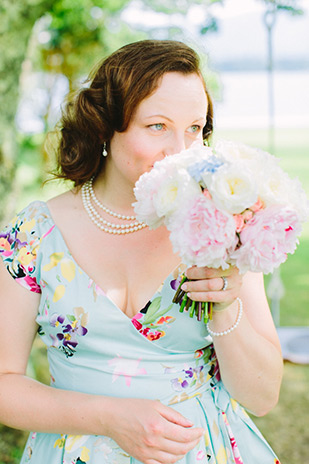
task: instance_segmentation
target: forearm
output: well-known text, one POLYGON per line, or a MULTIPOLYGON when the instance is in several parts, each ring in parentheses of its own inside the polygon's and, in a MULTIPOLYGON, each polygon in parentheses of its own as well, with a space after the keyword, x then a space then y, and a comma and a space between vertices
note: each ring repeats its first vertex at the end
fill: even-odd
MULTIPOLYGON (((256 415, 262 415, 268 412, 277 403, 278 399, 282 375, 282 359, 281 354, 277 346, 269 340, 257 332, 252 326, 244 311, 243 315, 237 328, 228 334, 220 337, 213 337, 214 344, 218 359, 222 380, 230 394, 234 398, 256 415)), ((219 332, 227 329, 233 325, 237 317, 237 303, 235 302, 232 306, 223 312, 214 313, 214 317, 210 324, 213 331, 219 332)))
POLYGON ((2 374, 0 377, 0 421, 6 425, 15 428, 34 431, 52 433, 85 434, 100 434, 104 435, 107 429, 105 428, 103 418, 109 414, 112 409, 112 404, 113 398, 86 394, 72 391, 67 391, 54 388, 44 385, 34 380, 18 374, 2 374))

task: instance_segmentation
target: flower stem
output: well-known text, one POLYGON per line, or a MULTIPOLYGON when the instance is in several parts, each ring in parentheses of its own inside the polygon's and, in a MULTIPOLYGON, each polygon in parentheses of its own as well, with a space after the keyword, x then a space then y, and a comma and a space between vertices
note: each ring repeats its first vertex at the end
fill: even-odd
POLYGON ((196 315, 198 321, 202 321, 202 319, 204 323, 207 323, 209 319, 212 319, 213 309, 213 302, 200 302, 194 301, 190 299, 185 291, 181 289, 181 285, 188 280, 186 276, 182 275, 180 283, 176 291, 172 301, 175 303, 180 305, 179 312, 189 311, 189 315, 192 319, 196 315))
POLYGON ((175 302, 173 298, 173 302, 178 303, 180 303, 182 299, 186 293, 185 291, 181 290, 175 302))
POLYGON ((183 312, 184 310, 185 304, 186 306, 187 298, 188 300, 187 293, 184 297, 180 307, 179 312, 183 312))
POLYGON ((192 300, 189 298, 187 298, 187 301, 185 306, 185 310, 188 311, 192 303, 192 300))
POLYGON ((187 277, 184 275, 183 274, 182 279, 180 283, 176 292, 172 301, 174 302, 172 303, 176 303, 179 302, 179 297, 178 299, 180 292, 184 292, 183 291, 181 288, 182 284, 187 280, 187 277))
POLYGON ((203 302, 204 312, 204 323, 207 323, 209 318, 208 317, 208 302, 203 302))
POLYGON ((189 315, 192 319, 193 318, 195 311, 195 309, 196 301, 192 301, 191 307, 189 315))
POLYGON ((212 320, 213 314, 213 302, 209 302, 208 305, 208 316, 210 320, 212 320))
POLYGON ((198 309, 197 320, 200 321, 201 321, 202 317, 202 302, 198 302, 198 309))

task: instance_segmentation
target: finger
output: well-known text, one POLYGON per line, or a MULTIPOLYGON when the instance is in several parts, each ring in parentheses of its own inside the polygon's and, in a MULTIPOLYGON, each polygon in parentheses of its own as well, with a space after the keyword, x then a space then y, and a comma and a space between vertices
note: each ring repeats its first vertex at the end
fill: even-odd
POLYGON ((193 266, 193 267, 187 269, 185 273, 186 277, 189 279, 197 280, 200 279, 207 279, 214 278, 222 276, 228 276, 232 273, 234 268, 232 267, 227 268, 229 269, 224 270, 221 268, 216 269, 214 268, 193 266))
POLYGON ((237 297, 239 293, 234 289, 229 290, 231 291, 219 292, 188 292, 188 296, 191 300, 196 301, 206 302, 221 303, 231 304, 237 297))
POLYGON ((159 460, 160 463, 167 462, 168 464, 176 462, 186 456, 186 454, 196 447, 200 441, 201 437, 199 439, 189 443, 185 445, 181 445, 170 441, 170 443, 165 442, 161 450, 156 453, 155 458, 159 460))
POLYGON ((157 403, 157 409, 162 417, 163 417, 168 421, 174 424, 176 424, 183 427, 191 427, 194 425, 193 422, 183 416, 182 414, 170 407, 166 406, 159 401, 157 403))
POLYGON ((163 445, 162 450, 176 456, 183 455, 185 455, 190 451, 196 446, 197 446, 200 441, 205 433, 205 431, 203 431, 203 435, 198 438, 198 439, 185 443, 176 442, 175 440, 175 436, 173 440, 166 440, 163 445))
POLYGON ((187 428, 171 423, 167 423, 162 434, 165 439, 173 441, 173 442, 189 444, 198 440, 204 435, 205 431, 202 427, 195 427, 187 428))
POLYGON ((146 460, 147 464, 172 464, 176 463, 181 460, 184 456, 181 455, 177 456, 173 456, 167 453, 165 453, 161 452, 159 456, 154 459, 146 460))
MULTIPOLYGON (((152 447, 152 456, 155 461, 153 462, 165 463, 165 462, 169 463, 176 462, 181 459, 199 443, 201 436, 196 440, 187 443, 183 443, 175 442, 175 436, 173 440, 164 439, 161 442, 156 444, 156 446, 152 447)), ((152 462, 151 460, 146 462, 152 462)))
POLYGON ((177 411, 171 408, 161 404, 163 407, 160 413, 163 418, 167 420, 169 424, 166 425, 166 431, 165 438, 170 438, 174 439, 176 437, 175 441, 182 442, 191 441, 199 439, 205 432, 203 428, 199 427, 192 427, 194 424, 177 411))
MULTIPOLYGON (((198 280, 188 281, 183 284, 181 288, 185 291, 188 292, 193 292, 218 291, 216 292, 222 291, 224 284, 223 278, 221 276, 216 278, 198 280)), ((227 286, 225 290, 226 291, 230 285, 229 284, 229 280, 227 277, 227 286)))

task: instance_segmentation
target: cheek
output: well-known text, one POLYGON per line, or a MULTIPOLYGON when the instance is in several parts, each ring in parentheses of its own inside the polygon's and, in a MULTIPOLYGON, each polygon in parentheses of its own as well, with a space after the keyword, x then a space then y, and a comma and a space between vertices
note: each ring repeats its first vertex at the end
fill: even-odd
POLYGON ((139 140, 132 141, 130 146, 130 150, 131 155, 129 160, 130 164, 134 162, 141 163, 153 160, 157 153, 157 149, 155 141, 147 139, 140 138, 139 140))

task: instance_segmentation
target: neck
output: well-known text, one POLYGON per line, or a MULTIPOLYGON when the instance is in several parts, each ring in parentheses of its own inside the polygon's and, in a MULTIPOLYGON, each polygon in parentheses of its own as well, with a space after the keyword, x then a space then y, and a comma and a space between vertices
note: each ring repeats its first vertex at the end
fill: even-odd
POLYGON ((121 182, 113 181, 111 176, 101 173, 97 177, 93 182, 93 188, 97 197, 104 205, 113 210, 121 214, 130 215, 134 215, 134 210, 131 204, 136 201, 133 189, 135 185, 127 185, 121 182))

